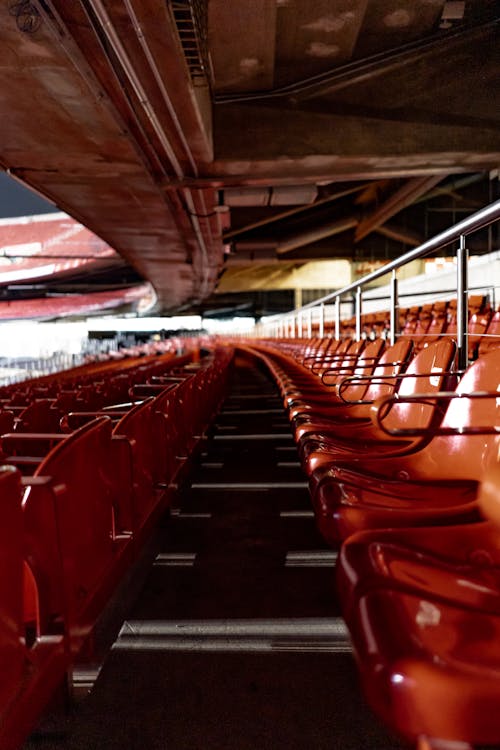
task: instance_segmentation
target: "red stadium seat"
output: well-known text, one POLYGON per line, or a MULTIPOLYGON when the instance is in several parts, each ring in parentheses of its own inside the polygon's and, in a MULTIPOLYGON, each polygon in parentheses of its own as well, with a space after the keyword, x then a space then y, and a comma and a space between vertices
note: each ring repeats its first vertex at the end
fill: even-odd
POLYGON ((482 484, 479 497, 482 511, 492 519, 478 524, 450 527, 446 530, 429 528, 376 531, 358 534, 346 542, 339 557, 338 582, 343 611, 350 629, 366 693, 373 708, 395 729, 410 740, 426 737, 434 738, 432 747, 447 747, 446 743, 460 742, 498 747, 500 740, 500 719, 496 707, 500 698, 500 538, 499 534, 500 512, 500 466, 496 460, 482 484))
POLYGON ((490 321, 486 330, 479 343, 478 351, 479 357, 492 349, 497 348, 500 344, 500 311, 495 312, 490 321))
MULTIPOLYGON (((440 428, 428 430, 417 430, 414 439, 418 443, 405 454, 395 451, 384 456, 378 453, 352 454, 343 462, 339 459, 319 475, 312 495, 319 526, 326 538, 331 541, 346 538, 356 531, 372 528, 465 522, 477 518, 477 484, 498 450, 496 431, 490 427, 499 407, 497 397, 500 350, 496 350, 474 362, 463 377, 455 394, 444 395, 444 403, 450 402, 440 428), (467 395, 480 392, 485 396, 474 398, 467 395)), ((427 404, 434 400, 430 397, 423 400, 427 404)))
POLYGON ((290 417, 300 413, 304 409, 308 410, 312 405, 327 405, 339 400, 335 390, 335 385, 339 384, 351 375, 371 375, 381 355, 385 344, 383 340, 370 341, 365 347, 365 342, 356 342, 349 350, 348 354, 332 366, 331 362, 322 373, 318 373, 319 377, 306 388, 298 388, 294 391, 287 393, 286 402, 290 409, 289 413, 290 417))
POLYGON ((62 439, 38 465, 32 480, 27 479, 28 487, 23 502, 26 543, 33 560, 32 568, 40 595, 40 609, 43 622, 51 626, 59 622, 68 634, 72 653, 78 652, 89 634, 103 606, 120 577, 132 552, 130 543, 131 495, 130 473, 125 475, 117 473, 113 453, 110 420, 101 417, 62 439))
POLYGON ((63 634, 45 629, 40 620, 37 589, 28 561, 30 557, 24 541, 20 475, 14 467, 3 466, 0 470, 0 492, 2 500, 2 523, 0 527, 0 554, 2 574, 0 578, 0 645, 2 669, 2 679, 0 685, 0 747, 4 750, 16 750, 33 726, 39 715, 63 680, 68 663, 63 634))
MULTIPOLYGON (((356 460, 362 459, 363 455, 376 453, 380 455, 410 446, 412 441, 405 438, 393 438, 385 433, 375 424, 363 421, 359 424, 335 424, 328 430, 315 432, 309 428, 301 444, 303 465, 309 476, 323 467, 338 461, 347 461, 355 455, 356 460)), ((413 358, 404 374, 390 379, 402 382, 397 392, 402 396, 439 391, 443 384, 445 376, 449 374, 455 353, 455 346, 453 342, 445 339, 434 343, 423 349, 413 358)), ((425 427, 435 418, 436 407, 429 403, 411 402, 404 402, 387 411, 384 422, 387 427, 397 428, 406 423, 416 427, 425 427)))
POLYGON ((164 444, 154 399, 150 398, 136 405, 117 422, 113 429, 113 443, 118 450, 115 460, 117 473, 126 474, 131 471, 132 500, 131 517, 126 526, 133 531, 134 545, 140 547, 159 511, 163 509, 162 500, 165 493, 166 477, 163 469, 164 463, 164 444))
MULTIPOLYGON (((289 411, 289 417, 293 421, 297 443, 310 432, 327 431, 334 428, 335 422, 352 423, 361 420, 370 421, 371 405, 375 399, 392 392, 398 381, 392 377, 401 373, 407 365, 412 349, 412 343, 408 340, 400 340, 384 351, 378 360, 365 367, 361 361, 361 367, 356 366, 354 375, 350 377, 341 376, 333 386, 321 391, 322 398, 308 399, 301 407, 292 406, 289 411), (365 371, 369 368, 370 372, 365 371)), ((323 376, 324 381, 329 382, 329 370, 323 376)))

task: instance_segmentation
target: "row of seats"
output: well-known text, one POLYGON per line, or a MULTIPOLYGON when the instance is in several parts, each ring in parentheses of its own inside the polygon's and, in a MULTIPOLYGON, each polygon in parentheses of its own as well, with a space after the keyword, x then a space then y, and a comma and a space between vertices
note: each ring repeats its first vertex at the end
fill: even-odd
POLYGON ((42 398, 35 382, 6 391, 1 415, 11 425, 0 435, 2 515, 0 531, 0 644, 3 672, 0 688, 0 747, 5 750, 18 748, 78 656, 91 656, 91 633, 108 599, 137 557, 159 514, 168 506, 190 458, 224 397, 232 350, 220 347, 197 363, 192 356, 164 355, 132 365, 125 374, 120 361, 104 372, 98 367, 94 388, 88 368, 64 375, 62 388, 57 376, 45 381, 42 398))
MULTIPOLYGON (((443 301, 399 309, 398 337, 410 338, 416 348, 421 348, 442 337, 457 338, 457 300, 453 300, 443 301)), ((486 297, 472 294, 469 298, 468 321, 468 353, 470 361, 497 346, 500 341, 500 310, 493 310, 486 297)), ((388 338, 390 327, 390 317, 389 310, 373 313, 369 313, 361 315, 361 328, 362 336, 367 339, 388 338)), ((352 317, 341 321, 340 330, 340 338, 355 338, 356 319, 352 317)))
POLYGON ((401 338, 393 347, 379 341, 346 343, 329 340, 256 342, 247 346, 270 370, 280 387, 305 471, 310 479, 311 498, 320 530, 333 546, 341 545, 337 567, 337 587, 343 614, 350 631, 364 689, 371 705, 394 730, 423 748, 468 747, 473 744, 500 746, 500 719, 495 707, 500 699, 500 438, 500 346, 481 355, 461 374, 455 367, 455 342, 446 337, 418 350, 409 338, 401 338))

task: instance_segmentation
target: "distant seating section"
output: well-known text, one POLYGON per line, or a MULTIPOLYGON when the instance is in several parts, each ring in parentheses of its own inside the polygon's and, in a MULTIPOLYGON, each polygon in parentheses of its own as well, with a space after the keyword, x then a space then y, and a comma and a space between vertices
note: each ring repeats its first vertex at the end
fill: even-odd
POLYGON ((396 345, 375 344, 376 315, 364 321, 364 341, 321 339, 268 339, 241 344, 266 366, 279 385, 305 472, 309 475, 311 498, 319 529, 329 543, 340 548, 337 566, 337 591, 359 665, 363 688, 372 707, 401 736, 423 748, 500 746, 500 530, 500 313, 487 310, 484 299, 472 299, 469 329, 469 364, 465 372, 457 371, 453 334, 456 330, 456 305, 431 305, 406 311, 396 345))
MULTIPOLYGON (((398 313, 398 325, 400 336, 411 339, 416 350, 442 337, 456 338, 457 330, 457 299, 431 303, 426 303, 421 306, 400 307, 398 313)), ((468 308, 468 317, 469 321, 468 334, 469 360, 477 357, 480 349, 483 354, 490 346, 495 347, 500 337, 500 311, 494 312, 486 295, 469 295, 468 308)), ((361 327, 363 338, 371 339, 388 336, 390 325, 389 310, 375 313, 366 313, 361 316, 361 327)), ((342 339, 353 338, 356 324, 355 317, 341 321, 340 334, 342 339)), ((333 336, 333 324, 327 323, 324 329, 333 336)))
POLYGON ((188 340, 186 354, 133 352, 128 359, 91 363, 67 372, 0 389, 0 427, 2 522, 0 529, 0 635, 3 675, 0 691, 0 747, 5 750, 18 748, 82 651, 91 658, 91 633, 103 608, 127 570, 134 563, 157 516, 166 509, 196 447, 224 398, 232 348, 215 348, 200 359, 198 345, 188 340))

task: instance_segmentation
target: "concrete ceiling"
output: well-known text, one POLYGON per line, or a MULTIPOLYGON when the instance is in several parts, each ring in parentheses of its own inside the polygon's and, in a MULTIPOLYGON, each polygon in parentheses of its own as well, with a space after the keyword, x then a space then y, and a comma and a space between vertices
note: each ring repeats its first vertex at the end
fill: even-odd
POLYGON ((0 0, 0 109, 1 115, 0 166, 53 201, 108 242, 139 275, 153 283, 161 310, 193 309, 211 296, 224 269, 239 258, 254 265, 322 258, 392 257, 489 200, 499 185, 490 176, 500 163, 500 59, 498 3, 491 0, 266 0, 71 0, 0 0))

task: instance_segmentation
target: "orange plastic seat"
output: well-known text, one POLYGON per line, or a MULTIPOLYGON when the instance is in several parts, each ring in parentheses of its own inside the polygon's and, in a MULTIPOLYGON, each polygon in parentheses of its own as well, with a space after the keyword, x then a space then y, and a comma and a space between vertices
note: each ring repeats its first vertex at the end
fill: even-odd
POLYGON ((434 741, 420 747, 454 748, 453 742, 465 742, 498 748, 500 740, 500 727, 498 708, 500 696, 500 618, 424 597, 392 590, 378 589, 371 592, 360 599, 357 619, 351 626, 351 635, 358 661, 363 689, 370 705, 391 728, 411 742, 432 737, 434 741))
POLYGON ((500 464, 495 460, 480 488, 479 501, 483 512, 490 520, 470 525, 449 527, 444 534, 441 529, 431 528, 374 531, 355 535, 345 543, 339 558, 337 579, 343 609, 353 640, 366 693, 373 708, 395 729, 408 739, 433 738, 432 747, 451 747, 453 742, 498 746, 500 742, 500 719, 495 706, 500 698, 500 464))
POLYGON ((468 313, 470 318, 473 315, 483 313, 485 310, 487 303, 487 296, 480 294, 469 294, 468 299, 468 313))
POLYGON ((500 344, 500 311, 495 312, 490 321, 486 330, 479 343, 478 350, 479 357, 483 355, 489 351, 497 348, 500 344))
POLYGON ((404 311, 400 309, 401 335, 403 336, 412 338, 416 331, 419 319, 420 307, 418 306, 413 306, 406 311, 406 316, 402 319, 404 315, 404 311))
MULTIPOLYGON (((478 483, 496 455, 498 447, 495 429, 491 427, 499 408, 497 396, 500 361, 500 350, 495 350, 472 364, 463 377, 455 393, 445 395, 444 402, 449 404, 440 427, 435 431, 420 430, 420 442, 406 453, 394 451, 383 456, 375 453, 362 455, 353 453, 344 461, 338 460, 325 471, 319 472, 311 490, 318 524, 326 538, 331 541, 346 538, 357 531, 368 529, 465 522, 478 517, 476 498, 478 483), (484 395, 476 398, 466 396, 477 392, 484 395)), ((430 396, 425 403, 432 401, 430 396)))
POLYGON ((413 330, 403 330, 403 336, 410 336, 417 350, 421 348, 425 345, 427 334, 433 318, 432 312, 433 304, 426 304, 421 307, 418 313, 415 325, 413 330))
POLYGON ((390 327, 390 316, 388 311, 381 311, 374 314, 373 330, 376 337, 384 337, 386 333, 390 327))
POLYGON ((416 340, 417 332, 413 336, 414 343, 416 344, 417 349, 427 346, 434 341, 438 340, 445 330, 447 322, 447 302, 438 302, 433 305, 429 314, 430 318, 430 322, 425 331, 422 330, 422 334, 419 341, 416 340))
MULTIPOLYGON (((402 437, 396 439, 384 433, 377 425, 363 421, 359 424, 336 424, 328 431, 310 431, 303 437, 301 445, 301 454, 303 466, 309 476, 322 467, 335 462, 348 460, 356 455, 356 460, 361 460, 364 455, 377 453, 379 455, 410 445, 412 441, 402 437)), ((413 358, 404 374, 392 379, 396 381, 402 380, 398 392, 402 397, 423 393, 432 393, 440 390, 453 362, 456 347, 453 342, 445 339, 434 343, 423 349, 413 358)), ((403 424, 408 423, 420 428, 427 426, 435 416, 437 410, 429 403, 406 402, 397 404, 386 413, 385 420, 386 429, 396 429, 403 424)))
MULTIPOLYGON (((468 336, 467 340, 468 346, 468 354, 469 360, 475 359, 478 353, 479 346, 483 337, 487 330, 491 317, 491 310, 484 313, 474 313, 470 318, 468 326, 468 336)), ((486 349, 481 353, 484 353, 488 350, 486 349)))
POLYGON ((339 384, 351 375, 370 375, 376 366, 385 344, 384 340, 378 339, 367 344, 364 340, 353 344, 348 351, 346 356, 340 359, 334 364, 329 363, 328 366, 310 387, 288 392, 285 400, 289 407, 289 417, 292 419, 304 411, 308 412, 311 408, 320 409, 323 405, 327 407, 333 403, 340 401, 335 390, 335 385, 339 384))
MULTIPOLYGON (((329 385, 323 396, 313 399, 309 398, 303 405, 289 407, 289 417, 293 424, 296 442, 300 443, 309 433, 322 433, 335 430, 336 424, 369 422, 371 406, 374 400, 393 391, 398 382, 393 378, 406 368, 412 349, 412 343, 408 340, 399 340, 392 346, 384 350, 377 362, 374 358, 360 358, 352 377, 348 377, 342 372, 333 378, 333 387, 329 385), (370 364, 364 365, 365 360, 370 364)), ((323 376, 324 381, 330 383, 329 370, 323 376)))
MULTIPOLYGON (((306 366, 313 374, 318 375, 333 363, 341 361, 349 353, 353 343, 352 339, 347 338, 343 340, 330 339, 330 344, 323 350, 316 355, 305 359, 302 364, 306 366)), ((295 386, 300 383, 302 377, 306 377, 305 382, 308 383, 308 373, 299 370, 288 372, 288 366, 283 373, 284 377, 280 382, 280 386, 282 390, 286 389, 287 380, 289 380, 291 385, 295 386)))

